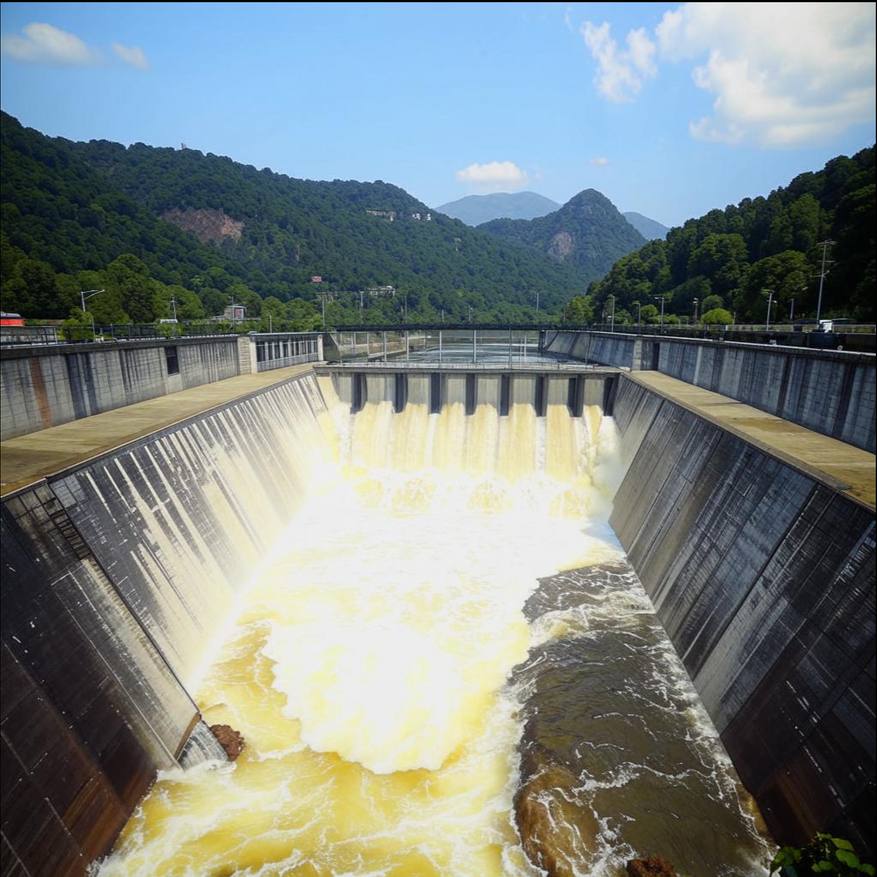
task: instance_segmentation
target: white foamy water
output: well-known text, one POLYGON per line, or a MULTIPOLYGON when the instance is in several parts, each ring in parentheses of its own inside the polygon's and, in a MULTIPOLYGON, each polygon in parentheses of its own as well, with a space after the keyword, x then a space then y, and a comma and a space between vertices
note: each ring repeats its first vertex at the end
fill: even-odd
MULTIPOLYGON (((195 695, 207 723, 228 723, 243 734, 248 746, 235 764, 164 773, 132 819, 100 875, 478 875, 539 873, 523 855, 511 802, 518 782, 519 704, 505 683, 513 667, 526 659, 532 636, 522 610, 541 576, 619 557, 619 548, 604 522, 619 475, 613 423, 594 408, 572 420, 565 405, 550 405, 544 421, 527 405, 514 405, 507 418, 486 404, 466 418, 461 404, 448 405, 438 416, 413 403, 397 416, 388 403, 370 404, 353 418, 334 400, 335 428, 325 435, 322 483, 291 522, 244 594, 195 695)), ((320 380, 325 396, 333 396, 329 381, 320 380)))

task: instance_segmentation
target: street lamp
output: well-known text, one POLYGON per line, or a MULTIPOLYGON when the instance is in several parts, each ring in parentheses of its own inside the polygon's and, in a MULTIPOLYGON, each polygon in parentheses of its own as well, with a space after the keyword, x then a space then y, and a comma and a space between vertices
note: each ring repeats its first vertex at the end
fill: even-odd
POLYGON ((695 326, 698 322, 698 309, 699 301, 698 297, 693 299, 694 307, 694 320, 695 326))
MULTIPOLYGON (((106 291, 103 289, 93 289, 91 290, 80 291, 82 312, 86 314, 86 308, 85 303, 86 299, 90 298, 106 291)), ((95 331, 94 318, 91 314, 91 324, 93 335, 95 331)))
POLYGON ((610 324, 610 332, 614 332, 615 303, 615 297, 613 293, 610 297, 611 301, 610 324))
POLYGON ((773 299, 774 291, 767 289, 762 289, 762 294, 766 294, 768 297, 767 314, 765 330, 769 331, 770 327, 771 309, 773 303, 773 299))
POLYGON ((85 304, 86 299, 90 298, 99 294, 105 292, 105 289, 94 289, 90 290, 80 291, 81 301, 81 308, 83 313, 87 312, 85 304))
POLYGON ((637 322, 638 328, 641 324, 641 303, 639 301, 635 302, 635 303, 637 307, 637 322))
POLYGON ((659 296, 652 296, 656 301, 660 301, 660 327, 662 330, 663 324, 665 300, 663 295, 659 296))

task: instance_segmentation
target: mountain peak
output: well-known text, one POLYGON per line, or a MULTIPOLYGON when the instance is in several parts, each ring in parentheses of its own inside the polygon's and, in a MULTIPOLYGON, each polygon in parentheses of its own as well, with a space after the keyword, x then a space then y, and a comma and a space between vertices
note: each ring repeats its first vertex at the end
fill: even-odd
POLYGON ((599 278, 609 270, 616 260, 643 245, 647 241, 622 215, 608 198, 597 190, 590 188, 578 193, 557 210, 544 216, 529 220, 496 219, 479 227, 492 234, 535 249, 557 261, 573 265, 581 270, 591 279, 599 278))

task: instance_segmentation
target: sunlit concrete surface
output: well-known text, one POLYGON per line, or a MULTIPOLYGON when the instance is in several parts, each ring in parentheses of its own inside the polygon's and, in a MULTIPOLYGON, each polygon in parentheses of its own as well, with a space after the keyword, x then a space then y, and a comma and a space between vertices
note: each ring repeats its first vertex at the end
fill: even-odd
POLYGON ((655 371, 638 371, 625 376, 631 380, 742 438, 761 449, 825 484, 841 491, 855 501, 871 509, 875 509, 875 455, 847 443, 836 440, 727 397, 655 371))
POLYGON ((174 424, 310 371, 313 364, 303 364, 264 372, 241 375, 116 409, 8 440, 0 444, 0 495, 5 495, 28 485, 48 475, 56 473, 174 424))

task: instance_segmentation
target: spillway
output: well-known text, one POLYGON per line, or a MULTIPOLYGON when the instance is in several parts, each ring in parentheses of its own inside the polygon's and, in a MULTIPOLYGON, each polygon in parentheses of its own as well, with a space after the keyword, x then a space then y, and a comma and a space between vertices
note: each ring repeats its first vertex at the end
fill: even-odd
POLYGON ((613 421, 592 405, 573 418, 564 392, 548 393, 544 419, 529 401, 514 402, 501 418, 497 398, 481 387, 481 403, 467 417, 465 378, 451 378, 441 412, 434 415, 416 389, 398 414, 379 377, 370 379, 369 401, 355 414, 337 399, 330 378, 320 380, 333 419, 302 438, 295 451, 319 466, 320 476, 237 598, 230 624, 216 642, 213 662, 191 686, 205 723, 232 725, 248 744, 237 763, 165 771, 122 834, 115 851, 97 870, 101 877, 156 874, 291 874, 534 875, 551 860, 569 863, 550 872, 610 874, 637 850, 627 824, 653 823, 651 840, 669 846, 680 862, 747 876, 766 859, 766 848, 730 767, 634 574, 613 575, 625 558, 606 521, 622 468, 613 421), (578 665, 578 687, 560 698, 544 668, 553 649, 572 657, 585 639, 611 663, 618 655, 591 641, 602 635, 640 654, 611 678, 620 687, 633 666, 640 700, 588 693, 589 659, 578 665), (730 840, 707 848, 659 837, 667 825, 646 812, 660 787, 672 790, 679 813, 725 814, 730 840), (579 750, 607 737, 631 735, 630 720, 617 717, 620 710, 637 715, 634 744, 613 773, 587 752, 546 752, 545 737, 576 735, 579 750), (562 570, 591 570, 586 600, 533 611, 562 570), (574 722, 580 696, 598 705, 609 728, 584 737, 574 722), (550 834, 532 812, 544 805, 556 820, 550 834), (669 761, 660 730, 669 723, 675 738, 669 761))
MULTIPOLYGON (((785 558, 767 585, 780 589, 796 561, 795 532, 827 501, 849 524, 822 559, 849 600, 873 601, 873 514, 634 384, 614 373, 395 372, 376 370, 301 376, 77 466, 4 500, 4 678, 15 681, 11 700, 4 680, 4 743, 27 770, 15 779, 41 817, 42 845, 13 838, 38 863, 30 873, 80 873, 86 863, 100 876, 153 874, 616 875, 628 858, 659 853, 685 874, 765 874, 772 845, 748 788, 756 787, 775 827, 846 817, 855 826, 869 763, 856 750, 865 723, 848 722, 847 772, 832 803, 809 797, 800 814, 777 805, 785 762, 759 761, 747 709, 767 710, 769 686, 787 684, 774 657, 799 644, 778 632, 747 647, 754 625, 788 627, 786 604, 767 618, 757 589, 774 556, 785 558), (247 742, 237 762, 225 762, 205 726, 230 724, 247 742), (735 479, 701 478, 699 466, 727 459, 735 479), (53 782, 51 766, 76 764, 82 780, 53 782), (75 653, 82 683, 73 686, 58 643, 75 653), (726 577, 714 545, 745 556, 726 577), (31 726, 52 742, 46 757, 28 743, 31 726), (27 710, 29 726, 15 720, 16 709, 27 710)), ((867 627, 846 639, 855 654, 867 656, 867 627)), ((786 739, 785 714, 767 728, 774 742, 786 739)), ((860 691, 858 675, 847 672, 849 691, 860 691)))

